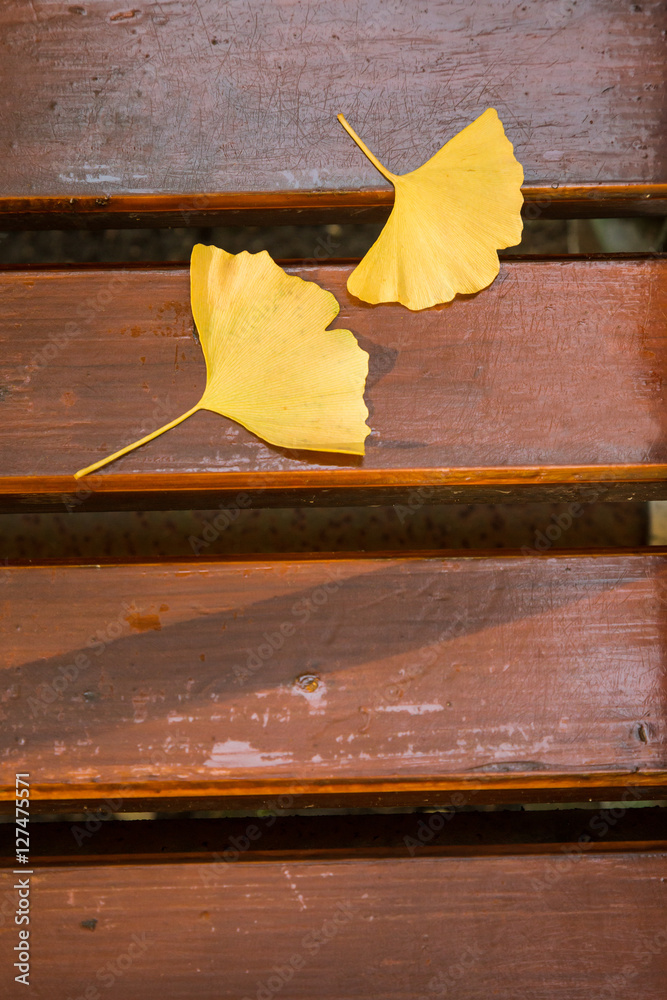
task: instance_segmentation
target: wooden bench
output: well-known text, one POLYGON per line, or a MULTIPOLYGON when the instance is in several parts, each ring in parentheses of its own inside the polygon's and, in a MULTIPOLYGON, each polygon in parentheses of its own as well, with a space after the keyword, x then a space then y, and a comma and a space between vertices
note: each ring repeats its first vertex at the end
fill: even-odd
MULTIPOLYGON (((36 995, 65 1000, 102 997, 379 998, 490 997, 607 1000, 640 989, 647 1000, 663 1000, 667 955, 664 927, 667 844, 661 800, 666 797, 665 612, 667 549, 552 551, 587 503, 667 497, 665 257, 654 255, 504 259, 498 281, 482 294, 416 315, 393 305, 371 308, 348 297, 346 261, 291 262, 287 269, 331 288, 342 306, 337 325, 351 328, 371 357, 367 396, 372 430, 364 460, 273 449, 222 417, 205 412, 94 476, 75 482, 73 473, 192 406, 204 384, 203 362, 192 328, 186 265, 5 268, 0 274, 1 510, 5 512, 218 508, 221 525, 248 507, 395 503, 409 511, 434 502, 565 501, 569 511, 523 551, 211 557, 198 537, 188 559, 19 562, 0 568, 3 742, 2 809, 14 815, 15 773, 30 773, 32 813, 71 818, 31 826, 31 982, 36 995), (129 823, 115 817, 149 810, 161 818, 129 823)), ((0 8, 3 83, 0 229, 377 220, 386 216, 393 195, 334 121, 340 110, 398 173, 416 166, 487 106, 496 106, 526 171, 526 217, 666 214, 663 48, 667 18, 661 2, 385 4, 377 0, 312 4, 121 3, 85 0, 79 5, 9 2, 0 8)), ((14 826, 0 824, 0 982, 14 990, 16 883, 14 826)))
POLYGON ((116 0, 30 6, 11 0, 0 11, 0 37, 4 38, 3 124, 7 152, 0 189, 2 226, 196 225, 226 219, 252 223, 381 218, 387 216, 394 194, 334 121, 342 111, 372 149, 399 174, 415 168, 488 105, 497 108, 526 172, 527 215, 601 216, 666 210, 663 53, 665 14, 661 1, 583 0, 571 5, 482 0, 473 7, 458 0, 419 8, 367 0, 353 6, 343 0, 329 0, 313 5, 284 0, 254 8, 239 0, 220 5, 213 0, 175 0, 159 6, 139 0, 125 7, 116 0))
POLYGON ((286 818, 270 813, 257 819, 118 823, 103 821, 94 836, 76 846, 71 824, 56 824, 37 841, 35 887, 41 958, 35 961, 34 984, 56 996, 82 996, 92 986, 102 996, 195 997, 283 995, 303 1000, 319 995, 359 999, 366 996, 519 996, 572 997, 621 992, 640 981, 648 996, 658 998, 664 979, 664 823, 659 810, 642 809, 641 823, 634 822, 638 809, 614 812, 571 810, 545 820, 540 813, 481 814, 449 813, 398 816, 286 818), (53 983, 54 965, 70 992, 59 993, 53 983), (72 956, 72 969, 62 970, 62 952, 72 956))
POLYGON ((604 259, 508 261, 486 294, 417 314, 391 305, 374 308, 353 302, 344 285, 350 266, 332 264, 289 269, 332 289, 342 306, 337 322, 353 329, 370 355, 369 395, 372 430, 365 457, 289 453, 267 445, 242 428, 204 412, 98 474, 75 483, 72 474, 188 409, 200 396, 206 379, 200 348, 193 335, 187 269, 181 267, 83 268, 8 271, 0 276, 0 300, 6 320, 0 331, 6 429, 0 495, 4 510, 213 507, 246 495, 254 502, 279 505, 467 501, 654 499, 667 496, 667 445, 662 385, 667 378, 667 331, 663 320, 667 290, 667 259, 604 259), (45 448, 44 428, 56 446, 45 448))
POLYGON ((117 799, 129 808, 213 808, 222 799, 235 809, 285 791, 302 805, 443 805, 457 791, 468 802, 612 799, 630 783, 650 800, 667 791, 662 635, 667 586, 666 554, 559 554, 551 557, 438 555, 405 558, 213 559, 146 564, 54 565, 10 569, 11 606, 2 636, 12 709, 5 723, 7 738, 33 779, 36 803, 51 813, 117 799))

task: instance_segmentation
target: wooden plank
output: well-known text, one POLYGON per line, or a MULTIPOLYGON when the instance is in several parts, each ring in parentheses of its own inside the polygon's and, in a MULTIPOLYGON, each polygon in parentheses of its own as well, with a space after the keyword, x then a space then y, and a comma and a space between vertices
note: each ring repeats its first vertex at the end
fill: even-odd
MULTIPOLYGON (((662 1000, 667 972, 667 933, 664 927, 667 850, 644 852, 468 857, 408 856, 372 859, 306 860, 226 863, 207 854, 199 863, 65 867, 37 871, 29 876, 32 899, 30 940, 34 946, 30 983, 35 994, 58 1000, 100 1000, 112 988, 128 1000, 147 998, 207 1000, 221 997, 266 1000, 280 995, 300 1000, 321 996, 337 1000, 430 998, 450 994, 465 999, 532 997, 538 1000, 585 1000, 631 994, 639 984, 645 1000, 662 1000), (77 958, 63 963, 63 954, 77 958)), ((0 935, 2 980, 11 986, 18 927, 0 935)), ((17 875, 4 875, 3 902, 15 909, 17 875)))
POLYGON ((285 794, 297 805, 448 804, 455 792, 469 802, 617 799, 631 787, 639 800, 658 798, 667 788, 665 765, 664 618, 667 554, 647 552, 621 555, 492 556, 207 560, 127 564, 12 567, 4 571, 2 639, 4 670, 2 799, 13 809, 15 771, 31 773, 33 807, 52 812, 114 800, 118 811, 158 808, 240 808, 285 794))
MULTIPOLYGON (((95 196, 79 195, 74 196, 0 197, 0 226, 5 230, 144 228, 175 228, 236 225, 240 226, 295 225, 385 222, 394 202, 393 190, 371 188, 358 191, 296 191, 264 192, 244 191, 232 194, 203 192, 174 195, 152 193, 95 196)), ((527 219, 601 218, 667 215, 667 183, 586 184, 568 185, 555 182, 547 186, 529 184, 521 186, 525 202, 521 213, 527 219)))
POLYGON ((287 269, 332 290, 342 307, 335 325, 351 329, 371 356, 367 393, 372 431, 364 459, 275 449, 220 415, 201 412, 167 434, 92 477, 76 482, 72 474, 188 410, 204 390, 205 368, 190 312, 188 271, 181 267, 85 268, 0 271, 0 372, 3 420, 0 489, 4 509, 212 508, 256 503, 269 505, 383 503, 422 505, 427 502, 650 499, 667 496, 667 437, 665 429, 667 258, 523 259, 502 264, 498 280, 481 294, 415 314, 395 304, 371 308, 352 299, 345 288, 350 265, 291 266, 287 269))
POLYGON ((124 10, 113 0, 77 5, 8 0, 0 11, 3 157, 0 175, 0 229, 15 225, 195 225, 218 220, 255 223, 376 218, 386 213, 392 191, 335 122, 342 110, 387 167, 399 173, 414 169, 488 106, 496 106, 525 169, 529 215, 598 215, 667 210, 663 34, 667 16, 661 0, 630 4, 622 0, 581 0, 576 4, 481 0, 473 6, 458 0, 412 7, 367 0, 351 5, 341 0, 304 4, 289 0, 259 6, 233 2, 171 0, 159 7, 142 0, 124 10))

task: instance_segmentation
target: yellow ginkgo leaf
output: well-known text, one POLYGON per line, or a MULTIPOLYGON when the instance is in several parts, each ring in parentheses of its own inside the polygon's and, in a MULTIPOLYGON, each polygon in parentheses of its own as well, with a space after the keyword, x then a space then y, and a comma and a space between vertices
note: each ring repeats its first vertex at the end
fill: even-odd
POLYGON ((405 175, 394 175, 383 167, 340 114, 338 119, 364 153, 395 189, 395 202, 389 218, 379 237, 348 279, 347 286, 351 294, 368 303, 399 302, 415 311, 449 301, 457 294, 474 293, 488 286, 497 276, 499 269, 497 250, 520 242, 523 169, 513 155, 513 148, 494 109, 488 109, 453 138, 421 167, 405 175))
POLYGON ((191 260, 191 305, 207 366, 207 384, 202 398, 193 408, 149 435, 75 474, 78 479, 148 442, 201 409, 208 409, 233 419, 269 443, 286 448, 364 454, 364 441, 370 431, 365 422, 368 412, 363 397, 369 357, 348 329, 325 330, 340 312, 335 296, 314 283, 286 274, 266 252, 232 255, 218 248, 199 244, 193 248, 191 260))

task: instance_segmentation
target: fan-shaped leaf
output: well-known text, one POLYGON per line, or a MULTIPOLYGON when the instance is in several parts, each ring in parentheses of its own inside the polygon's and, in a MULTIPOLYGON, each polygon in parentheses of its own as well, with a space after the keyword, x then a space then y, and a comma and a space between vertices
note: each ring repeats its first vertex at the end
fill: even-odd
POLYGON ((266 252, 233 255, 215 247, 199 245, 193 248, 191 262, 191 298, 192 308, 207 366, 207 384, 201 400, 192 409, 151 434, 75 474, 78 479, 147 442, 204 408, 232 418, 273 445, 289 448, 362 454, 369 430, 363 394, 368 368, 368 354, 360 348, 352 332, 343 329, 325 330, 340 312, 335 296, 312 282, 285 273, 266 252))
POLYGON ((499 272, 498 249, 514 245, 520 241, 523 169, 513 156, 513 148, 494 109, 488 109, 418 169, 403 175, 392 174, 382 166, 340 114, 338 119, 366 155, 395 188, 395 202, 389 218, 379 237, 348 279, 347 287, 351 294, 368 303, 399 302, 414 311, 452 300, 457 293, 473 293, 487 287, 499 272))

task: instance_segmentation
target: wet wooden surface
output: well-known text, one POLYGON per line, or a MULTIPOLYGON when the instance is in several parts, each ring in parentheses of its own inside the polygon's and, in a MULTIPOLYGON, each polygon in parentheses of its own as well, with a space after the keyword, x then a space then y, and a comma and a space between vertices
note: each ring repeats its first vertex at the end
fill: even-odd
MULTIPOLYGON (((394 202, 393 190, 323 191, 237 192, 230 194, 147 194, 87 196, 0 197, 0 224, 5 231, 45 229, 82 230, 211 226, 279 226, 351 223, 379 223, 387 220, 394 202)), ((528 219, 575 219, 651 216, 667 215, 667 183, 584 184, 570 185, 555 182, 545 187, 528 184, 522 186, 524 201, 522 215, 528 219)))
POLYGON ((139 0, 126 8, 112 0, 76 5, 9 1, 0 10, 2 108, 0 202, 4 226, 30 224, 74 224, 191 225, 220 214, 242 221, 278 213, 284 222, 386 215, 392 191, 337 124, 336 114, 342 111, 387 168, 399 173, 414 169, 490 105, 496 107, 526 172, 527 193, 537 214, 665 211, 666 197, 663 48, 667 16, 662 1, 589 0, 516 3, 512 0, 428 2, 420 6, 382 3, 378 0, 261 3, 170 0, 158 5, 139 0))
POLYGON ((667 557, 646 552, 634 554, 381 558, 207 560, 107 565, 14 567, 3 570, 3 796, 13 808, 14 772, 31 772, 34 804, 52 812, 64 804, 119 799, 125 812, 149 801, 161 808, 261 801, 284 792, 302 804, 443 803, 459 791, 467 802, 615 798, 630 784, 655 799, 665 787, 665 607, 667 557))
MULTIPOLYGON (((30 877, 34 901, 30 939, 37 944, 30 983, 34 996, 58 1000, 84 996, 112 996, 198 1000, 282 995, 300 1000, 321 996, 344 1000, 363 998, 403 1000, 452 994, 465 1000, 529 997, 544 1000, 584 1000, 616 990, 629 996, 640 983, 645 1000, 663 1000, 667 961, 667 933, 664 928, 667 858, 665 850, 611 854, 570 852, 532 856, 436 857, 426 847, 419 858, 410 858, 406 849, 390 858, 246 862, 243 855, 232 864, 208 852, 197 863, 66 867, 38 871, 30 877)), ((10 968, 15 933, 0 934, 1 980, 12 986, 10 968)), ((14 875, 3 876, 3 898, 15 904, 14 875)))
POLYGON ((366 392, 371 430, 364 458, 289 451, 269 446, 235 423, 214 413, 200 412, 170 432, 92 476, 76 482, 72 474, 183 413, 199 399, 205 384, 205 363, 193 335, 188 270, 177 266, 11 270, 0 273, 0 382, 1 386, 0 487, 4 507, 68 509, 215 506, 221 501, 243 506, 249 488, 255 503, 318 503, 471 501, 648 499, 667 495, 667 436, 665 429, 667 259, 640 257, 504 261, 498 278, 488 291, 416 314, 396 305, 371 307, 350 298, 345 285, 350 265, 295 266, 287 269, 332 290, 342 307, 334 326, 351 329, 371 357, 366 392))

